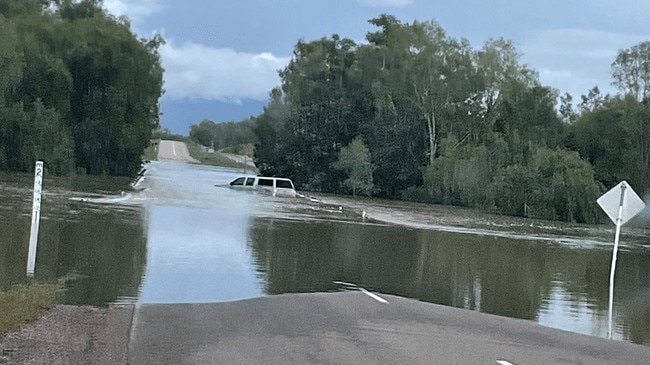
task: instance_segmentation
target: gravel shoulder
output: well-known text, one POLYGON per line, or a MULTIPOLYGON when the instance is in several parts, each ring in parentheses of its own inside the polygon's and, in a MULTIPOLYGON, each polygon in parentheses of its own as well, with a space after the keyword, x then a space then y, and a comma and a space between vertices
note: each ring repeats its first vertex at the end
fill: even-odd
POLYGON ((128 344, 134 310, 134 305, 113 305, 102 308, 87 306, 58 305, 52 309, 44 312, 33 322, 24 326, 18 331, 10 333, 0 340, 0 364, 126 364, 128 344))

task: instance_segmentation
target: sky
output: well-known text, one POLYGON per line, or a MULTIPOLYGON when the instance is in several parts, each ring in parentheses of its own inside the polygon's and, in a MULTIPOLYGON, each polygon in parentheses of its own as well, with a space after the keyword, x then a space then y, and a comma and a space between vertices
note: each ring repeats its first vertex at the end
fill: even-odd
POLYGON ((278 70, 283 69, 291 59, 297 40, 311 41, 336 34, 363 44, 366 33, 378 31, 367 21, 384 13, 393 15, 403 23, 434 20, 454 39, 466 38, 476 50, 490 39, 504 38, 511 41, 522 55, 519 61, 538 72, 541 84, 572 95, 575 103, 594 86, 598 86, 603 94, 617 92, 611 84, 611 65, 619 51, 650 39, 650 29, 646 20, 650 18, 650 0, 548 0, 532 1, 510 0, 266 0, 104 0, 104 7, 115 16, 126 15, 131 21, 132 30, 140 37, 150 38, 158 33, 167 41, 160 51, 164 73, 165 93, 161 99, 161 127, 170 129, 173 133, 189 135, 189 126, 207 119, 215 122, 238 121, 261 114, 272 89, 280 84, 278 70))

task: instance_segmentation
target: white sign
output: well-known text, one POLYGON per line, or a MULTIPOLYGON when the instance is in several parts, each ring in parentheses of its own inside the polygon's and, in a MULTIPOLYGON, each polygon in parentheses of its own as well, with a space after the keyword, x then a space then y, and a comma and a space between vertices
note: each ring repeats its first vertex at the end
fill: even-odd
POLYGON ((624 224, 645 208, 645 204, 638 196, 627 182, 623 181, 596 200, 598 203, 614 223, 616 227, 610 272, 609 289, 608 314, 608 338, 612 339, 613 317, 613 306, 614 284, 617 256, 621 226, 624 224))
POLYGON ((597 199, 597 202, 609 217, 614 224, 618 224, 617 220, 620 208, 621 209, 620 224, 624 224, 645 208, 645 204, 626 181, 623 181, 597 199))

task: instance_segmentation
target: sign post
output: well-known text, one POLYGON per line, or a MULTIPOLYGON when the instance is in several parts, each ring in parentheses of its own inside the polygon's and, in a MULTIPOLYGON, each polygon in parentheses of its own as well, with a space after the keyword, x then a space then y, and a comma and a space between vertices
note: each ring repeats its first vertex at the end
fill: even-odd
POLYGON ((615 224, 616 225, 614 245, 612 256, 609 284, 608 319, 608 338, 612 339, 613 306, 614 284, 614 280, 617 256, 621 226, 624 224, 645 208, 645 204, 626 181, 623 181, 597 199, 597 202, 615 224))
POLYGON ((33 204, 31 228, 27 267, 27 276, 34 276, 36 256, 37 242, 40 218, 41 197, 42 189, 43 167, 43 161, 37 161, 35 167, 35 174, 33 196, 33 204))

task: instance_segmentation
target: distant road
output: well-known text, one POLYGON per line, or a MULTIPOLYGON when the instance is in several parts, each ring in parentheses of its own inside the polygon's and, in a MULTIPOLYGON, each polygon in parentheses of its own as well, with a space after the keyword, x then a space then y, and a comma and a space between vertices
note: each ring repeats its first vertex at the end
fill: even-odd
POLYGON ((158 147, 158 154, 157 159, 161 161, 171 161, 191 163, 198 163, 201 162, 191 157, 187 148, 186 144, 184 142, 165 140, 161 140, 158 147))

